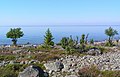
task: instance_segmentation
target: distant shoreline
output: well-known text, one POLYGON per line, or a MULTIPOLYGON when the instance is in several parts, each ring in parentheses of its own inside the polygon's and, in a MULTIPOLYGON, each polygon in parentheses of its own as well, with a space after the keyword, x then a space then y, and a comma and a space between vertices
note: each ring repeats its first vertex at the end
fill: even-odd
MULTIPOLYGON (((31 44, 24 43, 24 44, 17 43, 17 45, 41 45, 45 43, 32 43, 28 42, 31 44)), ((13 44, 0 44, 0 46, 6 46, 11 45, 13 44)), ((102 41, 98 40, 100 41, 93 41, 96 42, 104 42, 108 40, 100 40, 102 41)), ((57 44, 59 43, 54 43, 57 44)), ((88 40, 88 42, 89 42, 89 41, 88 40)))
POLYGON ((0 27, 69 27, 67 26, 71 27, 75 27, 76 26, 76 27, 87 26, 109 26, 107 27, 114 26, 120 26, 120 25, 83 25, 85 24, 81 25, 74 25, 75 24, 71 25, 66 25, 62 24, 64 25, 3 25, 5 26, 0 25, 0 27))

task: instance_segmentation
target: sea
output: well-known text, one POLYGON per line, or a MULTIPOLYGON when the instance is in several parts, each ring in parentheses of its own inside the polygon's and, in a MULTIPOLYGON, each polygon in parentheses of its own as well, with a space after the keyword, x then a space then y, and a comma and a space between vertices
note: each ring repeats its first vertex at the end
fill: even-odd
MULTIPOLYGON (((86 34, 85 35, 89 34, 88 39, 88 40, 93 39, 96 41, 103 41, 107 39, 109 37, 105 35, 105 29, 109 29, 107 28, 111 27, 116 30, 117 30, 119 34, 120 34, 120 26, 118 25, 110 26, 112 25, 53 25, 55 26, 47 25, 48 26, 44 25, 36 25, 28 26, 30 25, 25 26, 21 25, 23 26, 0 26, 0 45, 8 45, 12 44, 11 41, 11 39, 10 38, 6 38, 6 34, 10 29, 11 28, 21 28, 24 33, 24 36, 21 38, 19 38, 17 43, 20 44, 25 44, 29 42, 29 43, 34 44, 40 44, 44 43, 44 36, 47 29, 49 28, 53 36, 54 40, 52 40, 56 43, 59 43, 60 41, 63 37, 67 37, 72 36, 74 40, 75 38, 76 40, 76 36, 80 37, 79 38, 80 41, 80 39, 82 34, 86 34)), ((120 37, 120 35, 115 35, 115 39, 119 39, 120 37)))

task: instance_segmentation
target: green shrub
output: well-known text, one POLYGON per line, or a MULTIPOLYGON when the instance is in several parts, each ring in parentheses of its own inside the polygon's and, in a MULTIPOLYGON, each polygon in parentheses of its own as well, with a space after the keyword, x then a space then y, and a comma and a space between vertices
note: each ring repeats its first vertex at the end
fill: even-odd
POLYGON ((19 72, 19 69, 22 67, 19 65, 8 65, 4 67, 0 67, 0 77, 17 77, 19 72))
POLYGON ((85 34, 82 34, 80 41, 80 44, 85 44, 85 34))
POLYGON ((101 75, 102 73, 102 77, 120 77, 120 71, 102 71, 101 75))
POLYGON ((90 39, 90 44, 94 44, 94 39, 90 39))
POLYGON ((113 45, 113 43, 106 42, 105 45, 106 46, 112 47, 113 45))
POLYGON ((118 35, 118 31, 114 29, 111 27, 109 27, 109 28, 105 30, 105 34, 109 37, 108 39, 108 43, 106 43, 106 46, 113 46, 113 41, 112 41, 114 36, 117 35, 118 35))
POLYGON ((0 55, 0 61, 7 60, 13 60, 17 58, 13 55, 0 55))

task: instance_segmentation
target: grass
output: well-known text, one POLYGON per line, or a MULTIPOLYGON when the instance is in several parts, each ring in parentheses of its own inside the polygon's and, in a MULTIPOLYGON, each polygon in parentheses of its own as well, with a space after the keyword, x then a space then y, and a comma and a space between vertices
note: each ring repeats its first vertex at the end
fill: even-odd
POLYGON ((89 67, 85 67, 81 69, 80 69, 78 73, 80 77, 120 77, 120 71, 100 71, 96 66, 93 66, 89 67))
MULTIPOLYGON (((29 66, 29 65, 25 64, 22 65, 21 64, 9 64, 10 65, 4 66, 4 67, 0 67, 0 77, 18 77, 19 72, 23 71, 26 67, 29 66)), ((43 64, 35 63, 35 64, 32 64, 32 65, 35 65, 42 68, 42 69, 45 69, 44 65, 43 64)), ((31 65, 31 64, 30 65, 31 65)))
POLYGON ((4 61, 15 60, 16 58, 16 56, 14 55, 0 55, 0 61, 6 60, 4 61))
POLYGON ((62 51, 57 51, 53 50, 55 51, 51 51, 40 53, 35 55, 35 59, 39 60, 40 62, 45 61, 58 59, 65 53, 62 51))

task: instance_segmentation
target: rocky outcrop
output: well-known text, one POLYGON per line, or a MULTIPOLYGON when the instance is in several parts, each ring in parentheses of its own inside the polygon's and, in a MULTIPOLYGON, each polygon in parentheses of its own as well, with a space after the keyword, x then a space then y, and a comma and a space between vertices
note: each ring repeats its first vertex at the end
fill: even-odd
POLYGON ((18 77, 48 77, 44 71, 39 67, 31 65, 32 66, 30 66, 25 69, 24 70, 24 71, 19 73, 18 77))
POLYGON ((51 72, 52 71, 53 71, 57 72, 58 70, 58 72, 62 70, 64 67, 63 63, 59 61, 55 62, 51 63, 53 62, 44 64, 45 68, 51 72))
POLYGON ((55 62, 53 61, 47 62, 45 65, 46 69, 49 69, 50 70, 49 73, 52 77, 63 77, 61 76, 65 75, 65 77, 79 77, 78 73, 80 69, 85 68, 83 67, 88 67, 92 65, 94 65, 98 67, 98 69, 103 71, 106 70, 115 70, 113 71, 118 70, 120 70, 120 51, 116 51, 118 52, 111 52, 105 53, 101 55, 96 56, 88 55, 81 57, 83 56, 72 56, 74 55, 65 56, 65 57, 60 59, 55 62), (61 63, 64 67, 63 69, 62 67, 62 70, 58 72, 57 70, 60 69, 55 66, 57 65, 55 64, 58 64, 58 67, 59 67, 61 63), (60 61, 60 64, 58 63, 55 63, 57 62, 60 61))

